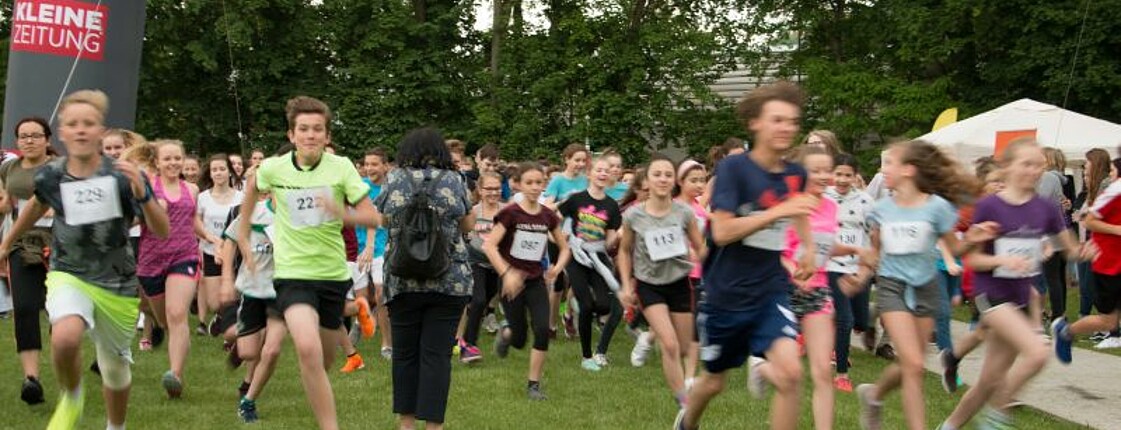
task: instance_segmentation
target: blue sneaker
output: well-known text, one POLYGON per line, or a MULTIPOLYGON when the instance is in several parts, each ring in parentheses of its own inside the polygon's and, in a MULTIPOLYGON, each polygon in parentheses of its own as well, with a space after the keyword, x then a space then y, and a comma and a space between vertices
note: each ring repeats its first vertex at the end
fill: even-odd
POLYGON ((1051 325, 1051 332, 1053 337, 1056 356, 1061 363, 1069 365, 1072 361, 1072 341, 1069 336, 1068 329, 1069 325, 1064 318, 1056 318, 1051 325))
POLYGON ((255 401, 243 397, 239 402, 238 413, 243 422, 247 424, 257 422, 259 418, 258 417, 255 405, 255 401))

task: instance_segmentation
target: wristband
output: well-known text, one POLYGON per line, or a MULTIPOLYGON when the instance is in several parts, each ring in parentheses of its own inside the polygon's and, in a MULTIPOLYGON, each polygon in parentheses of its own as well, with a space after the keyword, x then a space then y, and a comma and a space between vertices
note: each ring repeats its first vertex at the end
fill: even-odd
POLYGON ((141 204, 145 204, 151 200, 153 196, 152 190, 149 185, 145 182, 144 189, 145 187, 144 197, 136 201, 141 204))

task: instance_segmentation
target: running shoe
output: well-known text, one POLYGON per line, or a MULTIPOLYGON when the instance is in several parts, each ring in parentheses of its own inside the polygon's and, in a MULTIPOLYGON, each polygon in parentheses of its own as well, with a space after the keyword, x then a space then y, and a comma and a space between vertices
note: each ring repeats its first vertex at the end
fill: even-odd
POLYGON ((952 349, 943 349, 940 354, 940 360, 943 368, 941 380, 943 388, 949 393, 955 393, 958 387, 958 368, 959 362, 953 355, 952 349))
POLYGON ((836 390, 841 392, 850 393, 853 391, 853 387, 851 378, 847 375, 839 375, 834 378, 833 385, 836 390))
POLYGON ((139 344, 139 350, 142 351, 151 351, 153 347, 151 341, 148 339, 140 339, 139 344))
POLYGON ((365 297, 357 297, 356 302, 358 309, 358 320, 363 338, 372 338, 376 330, 376 322, 370 311, 370 305, 365 297))
POLYGON ((251 383, 243 380, 239 385, 238 390, 237 390, 239 394, 239 398, 245 398, 247 394, 251 387, 251 383))
POLYGON ((35 405, 45 402, 43 388, 39 380, 35 377, 27 376, 23 382, 21 390, 21 394, 20 398, 29 405, 35 405))
POLYGON ((592 358, 599 367, 603 368, 609 366, 609 360, 606 355, 601 353, 597 353, 592 358))
POLYGON ((861 410, 859 419, 862 430, 880 430, 882 426, 882 403, 872 399, 871 391, 875 389, 875 384, 862 384, 856 387, 856 392, 860 405, 861 410))
POLYGON ((342 373, 351 373, 357 370, 364 369, 365 365, 363 360, 360 354, 356 352, 355 354, 348 356, 346 362, 344 366, 341 370, 342 373))
POLYGON ((640 332, 637 337, 635 344, 631 352, 630 358, 632 366, 637 367, 643 367, 646 361, 648 355, 652 347, 653 335, 648 332, 640 332))
POLYGON ((183 388, 181 380, 170 370, 169 370, 163 374, 161 382, 163 387, 165 390, 169 399, 177 399, 181 398, 183 388))
POLYGON ((392 351, 393 353, 392 347, 387 346, 383 346, 380 351, 380 355, 381 355, 383 359, 392 361, 392 351))
POLYGON ((483 358, 481 352, 477 346, 471 345, 466 345, 461 348, 460 361, 465 364, 473 363, 482 359, 483 358))
POLYGON ((566 338, 570 339, 574 338, 578 336, 575 322, 574 317, 570 314, 564 314, 562 318, 564 327, 564 333, 566 338))
POLYGON ((767 381, 761 373, 759 367, 767 362, 764 359, 756 357, 750 357, 749 360, 747 386, 749 392, 755 399, 761 399, 765 397, 767 393, 767 381))
POLYGON ((207 326, 208 333, 211 337, 215 337, 219 336, 222 332, 221 328, 222 324, 221 318, 220 314, 216 314, 211 321, 207 326))
POLYGON ((1100 331, 1092 334, 1088 339, 1094 342, 1099 342, 1104 340, 1110 337, 1109 332, 1100 331))
POLYGON ((209 331, 208 327, 203 322, 199 322, 198 326, 196 327, 195 334, 199 336, 204 336, 208 335, 209 331))
POLYGON ((1095 349, 1106 349, 1121 348, 1121 337, 1110 337, 1103 340, 1096 345, 1095 344, 1095 349))
POLYGON ((598 372, 602 370, 602 367, 598 364, 594 358, 586 358, 588 359, 583 359, 581 363, 581 367, 585 370, 593 372, 598 372))
POLYGON ((239 403, 238 410, 238 414, 244 423, 248 424, 257 422, 259 418, 256 409, 255 401, 242 397, 239 403))
POLYGON ((484 317, 483 324, 484 328, 488 333, 493 334, 497 332, 500 326, 497 320, 496 314, 490 313, 484 317))
POLYGON ((80 387, 76 397, 66 393, 60 395, 58 403, 49 423, 46 430, 70 430, 76 428, 84 408, 84 396, 80 387))
POLYGON ((686 410, 685 408, 681 408, 676 416, 673 426, 673 430, 689 430, 685 426, 685 420, 686 410))
POLYGON ((891 361, 895 360, 896 356, 894 349, 891 344, 885 344, 880 346, 875 349, 875 355, 884 359, 891 361))
POLYGON ((508 338, 504 330, 500 330, 497 335, 494 345, 495 351, 496 356, 500 358, 506 358, 509 352, 510 343, 508 338))
POLYGON ((1014 429, 1014 422, 1012 417, 991 408, 986 407, 982 413, 981 421, 977 428, 981 430, 1010 430, 1014 429))
POLYGON ((1068 332, 1068 325, 1064 318, 1056 318, 1051 325, 1051 331, 1054 335, 1054 346, 1056 355, 1060 362, 1064 364, 1070 364, 1072 360, 1072 341, 1068 332))
POLYGON ((527 396, 529 400, 534 401, 543 401, 548 399, 547 395, 542 391, 539 384, 532 384, 527 387, 527 396))

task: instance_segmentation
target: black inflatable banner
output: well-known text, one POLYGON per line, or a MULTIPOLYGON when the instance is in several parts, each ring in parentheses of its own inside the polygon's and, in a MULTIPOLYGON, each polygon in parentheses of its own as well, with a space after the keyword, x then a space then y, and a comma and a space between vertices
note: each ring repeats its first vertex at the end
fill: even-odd
MULTIPOLYGON (((53 112, 65 94, 81 89, 99 89, 107 93, 110 99, 110 112, 105 124, 112 127, 132 128, 135 122, 137 91, 145 23, 145 1, 131 0, 14 0, 9 60, 7 71, 2 140, 3 148, 14 148, 14 126, 22 117, 35 116, 51 119, 53 127, 57 122, 53 112)), ((60 151, 64 151, 56 140, 53 144, 60 151)))

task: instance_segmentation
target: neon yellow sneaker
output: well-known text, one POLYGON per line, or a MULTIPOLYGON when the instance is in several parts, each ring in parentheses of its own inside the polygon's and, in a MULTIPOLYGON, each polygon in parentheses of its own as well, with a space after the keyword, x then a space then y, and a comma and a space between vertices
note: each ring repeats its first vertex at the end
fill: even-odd
POLYGON ((47 427, 47 430, 71 430, 76 428, 84 407, 84 396, 80 388, 75 399, 66 392, 60 395, 58 404, 47 427))

